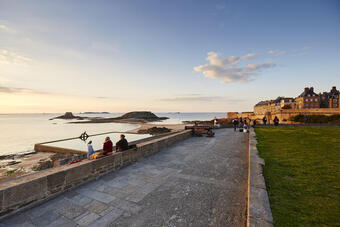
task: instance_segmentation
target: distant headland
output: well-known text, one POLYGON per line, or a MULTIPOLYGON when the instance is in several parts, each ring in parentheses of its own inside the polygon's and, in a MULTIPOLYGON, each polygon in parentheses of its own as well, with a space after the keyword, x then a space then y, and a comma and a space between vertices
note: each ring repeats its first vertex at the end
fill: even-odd
MULTIPOLYGON (((70 120, 74 119, 79 120, 83 120, 87 119, 87 121, 72 122, 68 122, 73 124, 86 123, 145 123, 149 122, 165 120, 169 118, 165 117, 159 117, 153 113, 149 111, 132 111, 134 112, 129 112, 119 117, 112 118, 94 117, 88 117, 74 116, 71 112, 67 112, 63 115, 51 119, 49 120, 60 119, 70 120)), ((90 112, 93 113, 95 112, 90 112)))

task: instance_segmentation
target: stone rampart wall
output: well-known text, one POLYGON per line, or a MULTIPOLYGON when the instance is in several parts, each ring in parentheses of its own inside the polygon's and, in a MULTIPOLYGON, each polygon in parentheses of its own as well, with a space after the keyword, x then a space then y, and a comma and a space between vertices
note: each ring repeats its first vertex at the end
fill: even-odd
POLYGON ((0 216, 4 216, 12 212, 29 207, 40 201, 51 198, 61 193, 91 180, 95 179, 104 174, 117 170, 134 162, 157 152, 187 138, 191 137, 191 130, 186 130, 177 133, 137 144, 136 148, 132 149, 95 160, 84 160, 78 163, 57 167, 17 178, 0 184, 0 216))

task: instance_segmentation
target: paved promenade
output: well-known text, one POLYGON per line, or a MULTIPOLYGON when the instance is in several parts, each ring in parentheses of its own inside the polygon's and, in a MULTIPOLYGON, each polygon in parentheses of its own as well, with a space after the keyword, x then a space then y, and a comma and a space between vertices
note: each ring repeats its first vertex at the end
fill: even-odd
POLYGON ((246 220, 248 161, 248 134, 235 132, 231 129, 216 130, 216 136, 212 138, 202 137, 196 137, 190 138, 143 160, 135 163, 114 173, 106 175, 96 181, 91 182, 73 190, 65 193, 36 207, 2 220, 0 226, 149 226, 246 226, 246 220))

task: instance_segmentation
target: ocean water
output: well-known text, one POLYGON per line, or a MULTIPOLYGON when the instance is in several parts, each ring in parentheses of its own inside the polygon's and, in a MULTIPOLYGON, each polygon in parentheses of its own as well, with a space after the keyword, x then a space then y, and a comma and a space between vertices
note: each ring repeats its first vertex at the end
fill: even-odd
MULTIPOLYGON (((113 123, 89 124, 68 124, 69 121, 60 119, 52 120, 48 120, 54 117, 61 115, 62 114, 0 114, 0 155, 4 155, 20 153, 32 151, 34 147, 34 144, 39 143, 68 138, 77 137, 85 131, 89 134, 94 134, 117 131, 118 132, 124 132, 135 129, 139 127, 137 124, 113 123)), ((156 113, 157 116, 162 117, 168 117, 171 119, 159 122, 153 122, 156 124, 178 124, 188 120, 210 120, 215 117, 220 118, 225 117, 226 113, 156 113)), ((116 117, 122 115, 122 113, 98 114, 79 114, 73 113, 76 115, 94 117, 116 117)), ((128 134, 126 138, 130 141, 136 140, 141 137, 137 135, 128 134)), ((118 134, 111 139, 115 143, 116 136, 118 140, 118 134)))

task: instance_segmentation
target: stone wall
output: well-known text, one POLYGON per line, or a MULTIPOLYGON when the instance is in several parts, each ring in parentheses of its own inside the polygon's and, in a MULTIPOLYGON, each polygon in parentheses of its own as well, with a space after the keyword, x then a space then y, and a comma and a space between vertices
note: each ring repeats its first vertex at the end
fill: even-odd
POLYGON ((248 205, 247 226, 250 227, 256 226, 267 227, 273 227, 273 218, 271 210, 267 191, 264 177, 262 173, 262 166, 266 164, 263 159, 259 157, 259 154, 256 145, 257 145, 257 141, 255 137, 255 133, 253 129, 250 129, 249 138, 249 163, 248 186, 248 205))
MULTIPOLYGON (((246 112, 238 113, 236 117, 237 118, 248 118, 252 120, 257 120, 257 124, 262 124, 262 119, 265 115, 267 119, 267 124, 272 124, 275 117, 276 115, 279 119, 281 124, 294 124, 295 122, 290 121, 290 118, 300 114, 305 115, 327 115, 327 116, 336 114, 340 114, 340 109, 338 108, 316 108, 314 109, 283 109, 275 111, 268 112, 265 114, 256 114, 253 112, 246 112)), ((296 123, 299 124, 301 123, 296 123)))
POLYGON ((0 216, 4 216, 12 212, 27 208, 39 202, 53 197, 65 191, 84 183, 97 178, 102 175, 119 169, 136 161, 160 151, 160 150, 170 146, 175 143, 185 139, 191 137, 191 130, 186 130, 180 132, 137 144, 136 148, 132 149, 95 160, 84 160, 78 163, 57 167, 14 179, 0 184, 0 216))

